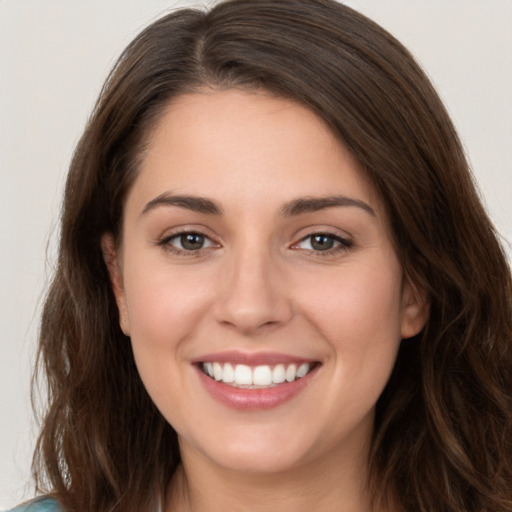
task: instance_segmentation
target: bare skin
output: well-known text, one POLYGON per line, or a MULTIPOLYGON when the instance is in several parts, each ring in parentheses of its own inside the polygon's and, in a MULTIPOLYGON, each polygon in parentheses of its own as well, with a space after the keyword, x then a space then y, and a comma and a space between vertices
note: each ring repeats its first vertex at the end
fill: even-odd
POLYGON ((371 504, 366 485, 375 404, 390 375, 401 339, 417 334, 426 320, 426 307, 414 288, 405 280, 391 240, 387 220, 380 199, 349 152, 311 111, 297 104, 259 92, 228 90, 186 95, 175 99, 153 132, 138 176, 128 195, 124 212, 122 246, 116 247, 110 235, 103 238, 103 247, 120 313, 121 327, 131 339, 139 374, 156 405, 178 434, 183 464, 173 480, 169 512, 265 511, 368 512, 371 504), (274 372, 278 360, 306 362, 306 373, 281 384, 258 384, 261 402, 254 401, 255 392, 225 377, 231 357, 234 369, 240 360, 256 361, 251 368, 274 372), (208 376, 206 363, 220 367, 221 376, 208 376))

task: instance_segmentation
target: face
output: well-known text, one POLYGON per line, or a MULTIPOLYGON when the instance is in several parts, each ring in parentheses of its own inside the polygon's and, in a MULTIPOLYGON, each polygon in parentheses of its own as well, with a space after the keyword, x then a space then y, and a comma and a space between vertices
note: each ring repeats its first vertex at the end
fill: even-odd
POLYGON ((139 373, 154 403, 178 433, 183 458, 239 471, 276 472, 342 457, 353 462, 363 458, 371 436, 375 404, 390 375, 401 339, 416 334, 424 323, 424 313, 396 258, 381 201, 351 155, 314 113, 293 102, 261 93, 229 91, 184 95, 174 101, 151 134, 141 169, 126 199, 121 246, 115 247, 107 234, 102 243, 120 313, 122 330, 130 336, 139 373))

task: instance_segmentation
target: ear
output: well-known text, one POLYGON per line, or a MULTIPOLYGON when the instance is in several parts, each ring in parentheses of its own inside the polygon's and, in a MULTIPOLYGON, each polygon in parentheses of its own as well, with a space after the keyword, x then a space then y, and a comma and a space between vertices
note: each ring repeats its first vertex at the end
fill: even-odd
POLYGON ((413 337, 421 331, 425 325, 428 319, 430 309, 428 300, 425 291, 416 286, 406 277, 403 284, 402 293, 401 331, 402 339, 413 337))
POLYGON ((119 313, 120 326, 123 332, 127 337, 130 333, 126 298, 125 293, 121 265, 114 238, 111 233, 105 233, 101 239, 101 245, 103 256, 109 275, 112 288, 116 301, 119 313))

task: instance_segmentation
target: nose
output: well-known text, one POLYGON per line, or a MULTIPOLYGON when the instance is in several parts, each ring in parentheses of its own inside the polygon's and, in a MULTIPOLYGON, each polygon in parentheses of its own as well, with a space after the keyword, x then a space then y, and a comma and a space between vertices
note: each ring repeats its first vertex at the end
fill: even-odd
POLYGON ((248 249, 227 259, 223 273, 219 274, 217 299, 213 308, 215 318, 219 323, 237 330, 244 335, 254 335, 285 324, 290 320, 293 315, 292 302, 287 293, 284 277, 276 258, 271 256, 270 251, 257 249, 253 250, 248 249))

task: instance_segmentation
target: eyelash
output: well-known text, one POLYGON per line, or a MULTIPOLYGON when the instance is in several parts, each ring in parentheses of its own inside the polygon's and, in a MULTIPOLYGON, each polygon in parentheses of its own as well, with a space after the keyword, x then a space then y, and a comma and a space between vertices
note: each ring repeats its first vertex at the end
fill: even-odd
MULTIPOLYGON (((158 241, 156 245, 163 247, 167 251, 180 256, 195 256, 205 252, 216 246, 220 246, 208 236, 198 231, 190 230, 184 230, 165 237, 158 241), (189 250, 176 247, 172 244, 172 240, 177 240, 186 235, 196 236, 200 237, 209 242, 209 246, 189 250)), ((349 239, 327 232, 317 231, 319 232, 313 232, 302 238, 296 243, 291 246, 291 249, 300 250, 299 244, 300 244, 310 239, 310 246, 313 237, 322 237, 326 239, 331 239, 334 246, 325 250, 303 249, 316 257, 321 257, 332 256, 342 252, 347 251, 353 247, 354 243, 349 239)))
POLYGON ((354 245, 352 241, 348 239, 332 233, 320 231, 316 231, 309 234, 304 237, 298 242, 293 245, 292 249, 298 248, 298 245, 308 240, 311 242, 314 237, 321 237, 333 240, 334 247, 324 250, 304 249, 316 257, 326 257, 336 255, 341 252, 349 251, 354 245))
POLYGON ((184 230, 172 234, 172 235, 167 236, 157 242, 157 245, 163 247, 167 251, 180 256, 194 256, 217 245, 210 237, 198 231, 194 230, 184 230), (198 236, 210 242, 210 246, 192 250, 183 249, 173 246, 172 243, 173 240, 178 240, 187 235, 198 236))

